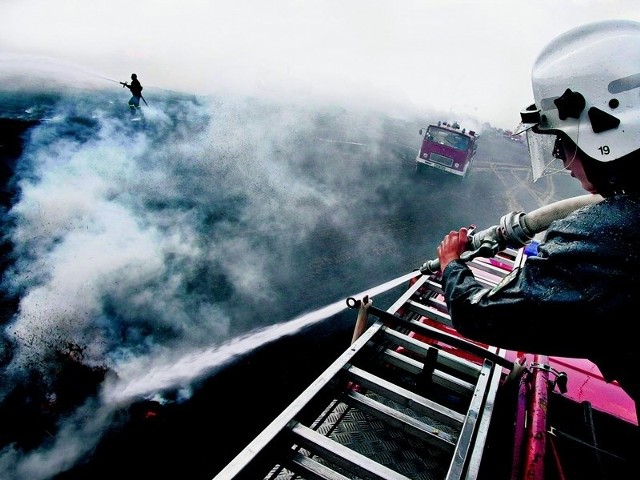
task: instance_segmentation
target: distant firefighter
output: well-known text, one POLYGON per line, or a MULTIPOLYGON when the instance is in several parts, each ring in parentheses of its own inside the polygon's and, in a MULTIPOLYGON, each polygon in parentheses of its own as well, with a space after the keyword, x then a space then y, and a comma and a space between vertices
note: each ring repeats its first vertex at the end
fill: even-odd
POLYGON ((140 98, 144 101, 146 106, 146 101, 142 95, 143 88, 137 77, 137 74, 133 73, 131 75, 131 84, 124 82, 120 82, 123 86, 123 88, 126 87, 131 91, 132 95, 128 103, 131 109, 132 113, 136 113, 136 112, 140 107, 140 98))

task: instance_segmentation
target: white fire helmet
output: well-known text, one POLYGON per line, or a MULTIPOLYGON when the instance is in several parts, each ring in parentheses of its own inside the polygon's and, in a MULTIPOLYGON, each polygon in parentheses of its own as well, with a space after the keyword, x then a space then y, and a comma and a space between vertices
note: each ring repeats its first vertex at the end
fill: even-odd
POLYGON ((526 133, 531 158, 534 181, 553 170, 563 166, 553 159, 557 138, 569 139, 586 155, 600 162, 611 162, 640 149, 640 23, 626 20, 608 20, 589 24, 575 28, 557 37, 548 44, 537 57, 532 70, 532 83, 535 103, 521 112, 521 122, 514 134, 526 133))

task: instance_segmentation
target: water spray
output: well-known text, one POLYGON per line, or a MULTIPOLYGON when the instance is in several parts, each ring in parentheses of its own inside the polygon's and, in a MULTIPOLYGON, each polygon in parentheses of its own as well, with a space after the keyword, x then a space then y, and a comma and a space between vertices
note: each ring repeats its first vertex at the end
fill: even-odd
MULTIPOLYGON (((187 385, 199 378, 209 375, 230 363, 235 359, 249 354, 256 349, 284 337, 293 335, 308 327, 333 316, 348 308, 346 298, 297 317, 289 321, 254 330, 214 347, 192 351, 170 361, 146 359, 144 364, 133 361, 128 364, 122 364, 117 369, 118 379, 107 385, 102 394, 104 402, 108 404, 125 404, 170 389, 187 385)), ((365 296, 372 297, 396 287, 420 275, 420 271, 416 270, 357 294, 356 297, 361 298, 365 296)))

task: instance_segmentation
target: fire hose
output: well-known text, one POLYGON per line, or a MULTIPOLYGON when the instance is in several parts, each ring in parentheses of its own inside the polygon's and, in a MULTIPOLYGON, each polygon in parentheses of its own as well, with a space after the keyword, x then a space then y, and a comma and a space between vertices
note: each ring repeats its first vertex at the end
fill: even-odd
MULTIPOLYGON (((539 208, 527 214, 521 211, 513 211, 503 216, 498 224, 476 233, 472 231, 468 237, 467 250, 461 254, 460 259, 466 261, 479 257, 491 258, 499 252, 507 248, 519 248, 529 244, 536 234, 545 230, 554 220, 566 217, 570 213, 579 208, 602 201, 602 197, 597 194, 586 194, 555 202, 539 208)), ((419 270, 423 275, 437 272, 440 268, 439 258, 435 258, 424 263, 419 270)))

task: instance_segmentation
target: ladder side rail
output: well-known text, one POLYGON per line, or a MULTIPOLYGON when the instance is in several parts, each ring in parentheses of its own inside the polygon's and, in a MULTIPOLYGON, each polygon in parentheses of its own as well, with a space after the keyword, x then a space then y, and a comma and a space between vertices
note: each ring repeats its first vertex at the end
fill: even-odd
POLYGON ((483 409, 487 396, 489 379, 492 378, 492 371, 498 367, 489 360, 485 360, 483 367, 485 373, 480 376, 467 414, 465 422, 459 436, 452 462, 446 476, 446 480, 458 480, 462 478, 468 461, 470 460, 469 452, 474 451, 474 441, 480 421, 483 415, 483 409))
POLYGON ((416 280, 414 284, 403 293, 387 310, 390 314, 396 313, 416 292, 430 277, 425 275, 422 275, 416 280))
POLYGON ((473 450, 470 455, 465 480, 474 480, 478 477, 479 471, 490 426, 491 419, 495 404, 495 400, 498 389, 501 383, 502 373, 500 368, 493 368, 491 372, 491 377, 489 380, 489 388, 487 392, 486 401, 480 421, 473 450))

